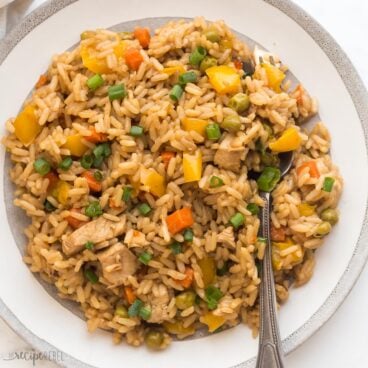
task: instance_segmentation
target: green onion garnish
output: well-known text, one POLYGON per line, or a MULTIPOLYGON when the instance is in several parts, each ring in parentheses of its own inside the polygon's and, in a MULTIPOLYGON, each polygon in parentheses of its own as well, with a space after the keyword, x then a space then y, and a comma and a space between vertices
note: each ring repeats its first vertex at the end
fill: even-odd
POLYGON ((142 319, 147 320, 151 317, 151 309, 148 307, 142 307, 139 311, 139 315, 142 319))
POLYGON ((258 215, 259 211, 260 210, 258 205, 254 203, 249 203, 246 208, 252 215, 258 215))
POLYGON ((131 198, 132 193, 134 188, 126 186, 128 187, 124 187, 122 196, 122 200, 125 202, 128 202, 131 198))
POLYGON ((82 157, 80 162, 81 166, 85 169, 90 169, 92 166, 94 159, 92 155, 86 155, 82 157))
POLYGON ((201 46, 199 46, 190 54, 189 59, 189 63, 194 66, 198 66, 205 57, 207 54, 207 50, 201 46))
POLYGON ((152 210, 150 206, 146 203, 140 203, 142 204, 138 205, 138 209, 140 214, 144 216, 147 216, 152 210))
POLYGON ((48 161, 43 158, 38 158, 34 163, 33 165, 36 172, 43 176, 49 173, 51 169, 51 166, 48 161))
POLYGON ((94 248, 94 243, 90 241, 87 241, 85 244, 85 248, 89 250, 93 250, 94 248))
POLYGON ((87 85, 90 90, 94 91, 100 87, 104 84, 104 81, 100 74, 95 74, 94 76, 90 77, 87 81, 87 85))
POLYGON ((99 202, 97 201, 92 201, 85 209, 85 215, 91 218, 99 216, 103 214, 103 212, 99 202))
POLYGON ((48 213, 50 213, 54 211, 55 210, 57 209, 51 204, 51 202, 46 199, 44 202, 44 210, 48 213))
POLYGON ((281 173, 279 169, 274 167, 265 167, 263 171, 257 181, 257 184, 259 189, 264 192, 270 192, 274 189, 281 177, 281 173))
POLYGON ((335 181, 335 179, 331 177, 325 177, 322 188, 323 191, 327 192, 331 192, 335 181))
POLYGON ((207 138, 210 140, 217 140, 221 137, 221 133, 219 125, 215 123, 214 123, 206 126, 206 130, 207 138))
POLYGON ((243 214, 239 212, 238 212, 230 218, 230 224, 236 229, 238 229, 242 224, 243 226, 244 222, 245 219, 243 214))
POLYGON ((146 265, 149 263, 152 258, 152 254, 149 253, 145 251, 146 252, 141 253, 139 257, 138 256, 138 260, 142 263, 146 265))
POLYGON ((179 83, 182 85, 184 85, 188 83, 195 83, 197 80, 197 76, 195 72, 194 71, 191 71, 184 73, 179 76, 179 83))
POLYGON ((104 157, 102 156, 98 157, 94 157, 93 159, 93 163, 92 166, 95 168, 100 169, 103 163, 104 159, 104 157))
POLYGON ((128 314, 131 318, 132 317, 138 316, 140 310, 143 306, 143 302, 140 300, 138 299, 137 298, 129 308, 128 310, 128 314))
POLYGON ((98 145, 94 148, 93 153, 96 158, 100 158, 101 157, 106 158, 110 156, 112 152, 111 149, 110 144, 106 142, 105 142, 98 145))
POLYGON ((187 242, 192 242, 194 237, 194 234, 192 229, 186 229, 184 232, 183 237, 184 235, 184 240, 187 242))
POLYGON ((99 278, 93 270, 89 268, 86 268, 84 271, 84 275, 87 280, 91 283, 94 284, 98 282, 99 280, 99 278))
POLYGON ((99 182, 103 180, 103 174, 99 171, 97 171, 99 170, 95 171, 93 175, 95 179, 99 182))
POLYGON ((205 295, 207 304, 209 309, 212 310, 216 309, 219 301, 222 297, 223 295, 220 289, 212 285, 209 285, 205 290, 205 295))
POLYGON ((132 125, 134 126, 131 126, 129 134, 134 137, 138 137, 143 135, 143 132, 144 130, 142 126, 132 125))
POLYGON ((58 167, 64 171, 67 171, 72 166, 73 162, 73 161, 71 156, 67 156, 59 163, 58 167))
POLYGON ((172 252, 174 255, 178 255, 178 254, 182 253, 182 245, 178 242, 176 241, 170 245, 170 248, 172 252))
POLYGON ((108 89, 108 94, 110 101, 121 99, 127 96, 127 93, 124 84, 120 84, 118 85, 110 86, 108 89))
POLYGON ((210 188, 216 188, 220 187, 224 185, 224 182, 220 177, 216 176, 212 176, 210 179, 209 185, 210 183, 210 188))
POLYGON ((176 85, 174 85, 174 86, 171 91, 170 90, 169 96, 174 102, 178 102, 181 97, 183 93, 183 88, 178 84, 176 85))

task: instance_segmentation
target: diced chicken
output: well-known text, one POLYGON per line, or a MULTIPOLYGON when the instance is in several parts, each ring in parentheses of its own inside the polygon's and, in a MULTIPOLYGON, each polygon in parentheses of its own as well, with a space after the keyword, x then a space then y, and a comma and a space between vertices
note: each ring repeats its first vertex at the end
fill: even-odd
POLYGON ((108 240, 120 235, 124 232, 125 228, 125 222, 113 222, 102 217, 101 217, 96 220, 87 223, 76 230, 71 234, 63 239, 62 246, 63 252, 68 256, 70 256, 81 251, 85 246, 86 242, 90 241, 95 244, 99 243, 103 241, 108 240))
POLYGON ((102 270, 104 278, 110 283, 115 286, 121 285, 123 283, 127 276, 133 275, 136 271, 138 267, 138 263, 136 257, 127 247, 120 243, 116 243, 116 244, 110 247, 106 250, 98 254, 98 258, 102 266, 102 270))
POLYGON ((239 171, 242 157, 244 155, 245 149, 244 147, 232 146, 232 141, 235 139, 228 134, 220 144, 219 148, 216 152, 214 157, 214 161, 219 167, 233 171, 239 171))
POLYGON ((153 296, 150 300, 151 311, 151 315, 148 321, 150 323, 161 323, 168 320, 172 319, 174 315, 170 315, 170 312, 172 312, 172 309, 169 310, 168 307, 170 300, 169 294, 166 286, 162 284, 157 284, 153 286, 152 291, 153 296))
POLYGON ((136 230, 131 229, 126 232, 126 234, 124 240, 124 244, 128 245, 129 248, 136 247, 142 247, 148 245, 149 243, 146 239, 145 234, 141 232, 136 230))

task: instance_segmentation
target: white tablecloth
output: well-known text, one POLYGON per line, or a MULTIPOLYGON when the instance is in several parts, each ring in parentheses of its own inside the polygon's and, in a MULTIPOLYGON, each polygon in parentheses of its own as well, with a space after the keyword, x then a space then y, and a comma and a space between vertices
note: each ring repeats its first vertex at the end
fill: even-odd
MULTIPOLYGON (((368 280, 368 267, 366 267, 356 285, 345 302, 333 317, 309 340, 286 358, 286 367, 311 368, 331 367, 336 368, 361 368, 368 367, 368 294, 367 290, 368 280)), ((357 68, 367 87, 368 87, 368 44, 366 38, 368 34, 368 0, 293 0, 307 11, 329 31, 345 50, 357 68)), ((0 320, 0 368, 27 368, 32 367, 32 362, 19 360, 7 361, 5 360, 12 351, 26 351, 31 349, 22 339, 17 336, 0 320)), ((32 10, 44 0, 16 0, 17 5, 24 9, 32 10)), ((56 368, 55 364, 48 362, 36 362, 36 366, 42 368, 56 368)), ((1 9, 0 11, 0 37, 1 33, 1 9)), ((26 300, 23 307, 27 308, 26 300)))

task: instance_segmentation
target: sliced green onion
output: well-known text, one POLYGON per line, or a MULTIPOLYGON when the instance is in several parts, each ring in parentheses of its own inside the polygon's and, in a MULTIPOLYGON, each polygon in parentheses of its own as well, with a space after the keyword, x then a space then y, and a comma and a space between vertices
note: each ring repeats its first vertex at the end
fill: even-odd
POLYGON ((92 155, 86 155, 82 157, 80 162, 81 166, 85 169, 90 169, 92 166, 94 159, 92 155))
POLYGON ((98 282, 99 280, 99 278, 93 270, 89 268, 86 268, 84 271, 84 275, 87 280, 91 283, 94 284, 98 282))
POLYGON ((101 216, 103 213, 102 209, 99 202, 97 201, 93 201, 95 202, 91 202, 85 209, 85 215, 91 218, 99 216, 101 216))
POLYGON ((331 177, 325 177, 322 188, 323 191, 327 192, 331 192, 335 181, 335 179, 331 177))
POLYGON ((220 289, 212 285, 209 285, 205 290, 205 297, 209 310, 213 310, 217 308, 218 303, 221 298, 222 298, 223 294, 220 289))
POLYGON ((142 126, 132 125, 134 126, 131 126, 129 134, 134 137, 138 137, 143 135, 144 130, 142 126))
POLYGON ((105 142, 98 145, 93 149, 93 153, 95 157, 97 159, 101 157, 104 158, 106 158, 110 156, 112 152, 111 149, 110 144, 106 142, 105 142))
POLYGON ((221 133, 219 125, 215 123, 214 123, 206 126, 206 130, 207 138, 210 140, 217 140, 221 137, 221 133))
POLYGON ((140 214, 144 216, 147 216, 152 210, 150 206, 146 203, 140 203, 142 204, 138 205, 138 209, 140 214))
POLYGON ((237 229, 244 224, 244 221, 245 219, 243 214, 239 212, 238 212, 230 218, 230 224, 236 229, 237 229))
POLYGON ((143 302, 140 300, 138 299, 137 298, 129 308, 128 310, 128 314, 131 318, 132 317, 138 316, 140 310, 143 306, 143 302))
POLYGON ((183 88, 178 84, 176 84, 172 89, 169 94, 169 96, 174 102, 178 102, 180 99, 183 93, 183 88))
POLYGON ((100 87, 104 84, 104 80, 101 76, 100 74, 95 74, 94 76, 90 77, 87 81, 87 85, 90 90, 94 91, 100 87))
POLYGON ((218 63, 217 59, 213 57, 207 56, 201 61, 200 66, 200 71, 203 73, 209 68, 217 65, 218 63))
POLYGON ((194 234, 192 229, 186 229, 184 232, 183 237, 184 235, 184 240, 187 242, 192 242, 194 237, 194 234))
POLYGON ((126 186, 128 187, 124 187, 122 196, 122 200, 127 203, 130 200, 132 195, 133 189, 132 187, 126 186))
POLYGON ((71 156, 67 156, 59 163, 58 167, 64 171, 67 171, 72 166, 73 162, 73 161, 71 156))
POLYGON ((194 66, 198 66, 205 57, 207 54, 207 50, 204 48, 200 46, 199 46, 190 54, 189 59, 189 63, 194 66))
POLYGON ((127 96, 127 93, 124 84, 120 84, 118 85, 110 86, 108 89, 108 94, 110 101, 121 99, 127 96))
POLYGON ((258 215, 258 214, 260 210, 259 206, 257 204, 253 203, 249 203, 247 206, 247 210, 253 215, 258 215))
POLYGON ((151 309, 148 307, 142 307, 139 311, 139 315, 142 319, 147 320, 151 317, 151 309))
POLYGON ((175 242, 170 245, 170 248, 172 252, 174 255, 178 255, 178 254, 182 253, 182 245, 178 242, 175 241, 175 242))
POLYGON ((274 154, 263 150, 260 155, 261 162, 266 166, 270 166, 274 167, 279 165, 279 158, 277 154, 274 154))
POLYGON ((265 167, 257 181, 258 188, 262 191, 266 192, 270 192, 274 189, 281 177, 281 173, 279 169, 274 167, 265 167))
POLYGON ((44 202, 44 210, 48 213, 50 213, 56 210, 56 207, 53 206, 51 202, 46 199, 44 202))
POLYGON ((195 72, 194 71, 191 71, 184 73, 179 76, 179 83, 182 85, 184 85, 188 83, 195 83, 197 80, 197 76, 195 72))
POLYGON ((224 185, 224 182, 220 177, 216 176, 212 176, 210 179, 210 188, 216 188, 220 187, 224 185))
POLYGON ((221 123, 221 127, 226 130, 233 133, 238 132, 241 128, 241 121, 239 116, 235 114, 234 115, 230 115, 225 117, 223 121, 221 123))
POLYGON ((234 110, 239 113, 241 113, 245 111, 249 108, 250 104, 249 96, 247 94, 241 93, 239 93, 235 95, 229 100, 229 102, 228 106, 234 110))
POLYGON ((143 252, 143 254, 142 252, 138 258, 138 260, 142 263, 146 265, 148 265, 148 264, 152 258, 152 254, 151 254, 147 252, 143 252))
POLYGON ((101 182, 103 179, 103 174, 99 171, 98 170, 94 172, 93 175, 95 179, 99 182, 101 182))
POLYGON ((87 241, 85 244, 85 248, 89 250, 93 250, 94 248, 94 243, 90 241, 87 241))
POLYGON ((51 166, 49 162, 43 158, 38 158, 34 163, 33 165, 36 172, 43 176, 49 173, 51 169, 51 166))

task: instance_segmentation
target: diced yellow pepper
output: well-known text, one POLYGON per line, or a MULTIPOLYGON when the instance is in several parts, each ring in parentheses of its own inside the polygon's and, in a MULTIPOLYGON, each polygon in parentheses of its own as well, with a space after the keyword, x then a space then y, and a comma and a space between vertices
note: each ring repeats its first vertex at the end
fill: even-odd
POLYGON ((185 131, 194 131, 203 136, 204 138, 206 135, 206 128, 208 124, 208 120, 193 118, 184 117, 182 120, 182 124, 185 131))
POLYGON ((286 129, 278 139, 274 141, 269 143, 269 148, 274 152, 286 152, 298 149, 300 146, 302 141, 300 136, 298 132, 294 127, 289 127, 291 128, 286 129))
POLYGON ((316 206, 312 205, 310 205, 307 203, 302 203, 297 206, 300 214, 302 216, 312 216, 314 213, 315 215, 315 210, 316 206))
POLYGON ((162 70, 162 72, 170 76, 176 73, 180 74, 185 73, 186 70, 185 69, 183 65, 176 65, 178 66, 167 67, 162 70))
POLYGON ((183 156, 183 168, 184 178, 186 183, 200 180, 202 176, 202 154, 200 150, 198 149, 194 154, 184 153, 183 156))
POLYGON ((211 84, 215 90, 219 93, 235 93, 239 91, 241 86, 241 82, 240 77, 237 71, 233 68, 225 65, 215 66, 206 69, 206 73, 208 76, 211 84))
POLYGON ((120 41, 119 41, 118 45, 114 47, 114 53, 118 58, 120 57, 124 57, 125 52, 126 48, 126 42, 122 40, 120 41))
POLYGON ((75 134, 67 137, 66 142, 62 147, 67 149, 69 150, 71 155, 74 156, 79 157, 83 156, 88 149, 88 147, 82 142, 83 136, 79 134, 75 134))
POLYGON ((108 66, 105 58, 98 58, 97 56, 97 52, 94 48, 93 46, 87 45, 83 45, 82 43, 80 53, 82 60, 84 66, 91 71, 95 73, 104 74, 109 73, 112 71, 111 70, 108 66))
POLYGON ((220 45, 222 49, 231 49, 233 46, 233 44, 231 40, 227 39, 224 39, 220 41, 220 45))
POLYGON ((56 184, 54 188, 52 189, 52 193, 51 193, 54 198, 57 199, 60 204, 65 205, 67 202, 70 188, 71 190, 71 185, 64 181, 60 180, 56 183, 56 184))
POLYGON ((281 270, 283 267, 283 260, 290 255, 291 255, 292 262, 287 266, 293 266, 299 263, 303 260, 304 253, 302 247, 299 245, 297 245, 298 249, 295 251, 286 256, 282 257, 280 254, 281 251, 285 250, 290 247, 296 245, 289 239, 288 238, 286 242, 272 242, 272 260, 273 268, 276 270, 281 270))
POLYGON ((216 266, 214 258, 210 257, 207 257, 200 260, 198 260, 198 265, 200 268, 202 272, 202 277, 205 288, 206 287, 213 283, 214 283, 216 275, 216 266))
POLYGON ((164 177, 151 168, 152 169, 143 169, 141 173, 141 183, 149 188, 150 193, 154 194, 155 196, 159 197, 164 195, 166 191, 166 186, 164 177))
POLYGON ((190 335, 195 333, 195 329, 193 325, 188 327, 184 327, 183 324, 183 322, 179 321, 171 323, 172 322, 163 322, 163 324, 165 331, 172 334, 181 335, 190 335))
POLYGON ((225 322, 226 321, 224 317, 222 316, 217 316, 212 313, 214 312, 209 312, 204 315, 200 317, 200 322, 207 325, 208 326, 208 330, 209 332, 213 332, 223 325, 225 322))
POLYGON ((286 76, 280 69, 273 65, 266 63, 262 64, 262 66, 264 69, 266 73, 268 81, 268 86, 276 92, 280 93, 281 91, 280 85, 285 78, 286 76))
POLYGON ((29 145, 35 139, 42 129, 38 122, 38 120, 35 114, 35 108, 31 105, 27 105, 19 114, 15 120, 13 125, 15 130, 14 133, 17 138, 25 145, 29 145))

